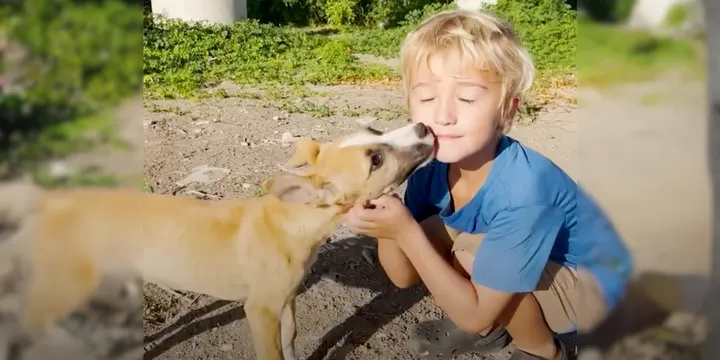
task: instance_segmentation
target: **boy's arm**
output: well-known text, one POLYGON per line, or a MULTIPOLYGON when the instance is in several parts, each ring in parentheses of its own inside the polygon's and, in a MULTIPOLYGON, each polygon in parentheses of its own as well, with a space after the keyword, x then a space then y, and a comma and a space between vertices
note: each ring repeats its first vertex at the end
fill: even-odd
POLYGON ((392 283, 399 288, 407 288, 416 284, 420 279, 419 275, 408 258, 395 242, 394 240, 388 239, 378 238, 378 259, 381 266, 392 283))
MULTIPOLYGON (((378 259, 381 266, 393 284, 400 288, 407 288, 416 284, 420 281, 420 277, 410 261, 403 251, 398 245, 395 239, 386 239, 378 238, 378 259)), ((415 221, 424 225, 428 225, 426 220, 435 213, 435 209, 426 202, 426 191, 428 174, 422 170, 411 175, 408 180, 403 202, 415 220, 415 221)), ((449 249, 443 249, 438 246, 438 251, 447 252, 449 255, 449 249)), ((416 236, 413 233, 406 236, 416 236)), ((439 242, 435 241, 434 244, 439 242)))
POLYGON ((550 252, 565 219, 563 213, 556 207, 533 206, 501 212, 494 220, 473 261, 472 281, 468 281, 451 266, 434 248, 429 241, 422 239, 422 231, 418 225, 407 238, 397 240, 399 245, 407 256, 438 305, 446 312, 452 321, 465 331, 471 333, 480 332, 492 326, 516 293, 528 293, 534 290, 548 260, 550 252))
MULTIPOLYGON (((391 281, 396 287, 403 288, 407 288, 416 284, 421 280, 420 276, 408 257, 400 247, 396 240, 378 238, 378 259, 381 266, 391 281)), ((447 262, 450 257, 450 249, 444 242, 439 239, 430 239, 431 234, 425 229, 431 226, 430 219, 427 219, 420 224, 421 232, 417 233, 408 233, 405 237, 420 237, 416 239, 404 239, 404 241, 417 242, 429 242, 437 253, 447 262)))

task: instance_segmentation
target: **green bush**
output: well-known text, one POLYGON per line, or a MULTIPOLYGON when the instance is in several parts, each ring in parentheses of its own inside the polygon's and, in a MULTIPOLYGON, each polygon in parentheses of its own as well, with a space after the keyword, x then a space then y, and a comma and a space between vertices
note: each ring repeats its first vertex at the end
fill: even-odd
POLYGON ((539 72, 551 75, 558 75, 572 73, 576 70, 575 61, 577 54, 577 14, 570 6, 561 0, 499 0, 497 4, 489 9, 498 14, 510 22, 518 35, 533 57, 534 62, 539 72))
POLYGON ((636 0, 593 0, 583 2, 583 5, 590 18, 596 21, 605 22, 624 22, 628 20, 630 16, 636 0))
MULTIPOLYGON (((532 55, 538 71, 551 76, 569 74, 575 71, 575 61, 577 50, 577 25, 576 12, 571 7, 560 0, 499 0, 497 4, 487 9, 509 21, 526 47, 532 55)), ((394 57, 398 55, 401 44, 408 32, 424 19, 438 12, 454 8, 454 5, 431 4, 422 9, 408 13, 400 27, 388 30, 376 29, 369 30, 363 29, 357 29, 349 33, 346 38, 354 52, 365 53, 386 57, 394 57)))
POLYGON ((248 13, 251 18, 259 20, 263 23, 269 23, 280 25, 318 26, 322 25, 345 26, 360 26, 390 28, 395 27, 401 23, 409 12, 422 10, 425 6, 433 4, 450 4, 452 0, 404 0, 400 1, 394 0, 249 0, 248 5, 248 13))
POLYGON ((58 156, 90 146, 96 142, 108 140, 112 133, 111 122, 103 116, 105 110, 126 97, 141 90, 139 28, 141 24, 141 5, 136 2, 129 3, 122 1, 82 2, 69 0, 25 0, 21 5, 7 8, 0 15, 0 33, 6 33, 10 41, 21 44, 28 50, 28 57, 8 70, 19 76, 17 86, 25 90, 0 95, 0 162, 13 167, 54 156, 58 156))
POLYGON ((352 56, 346 43, 340 39, 333 39, 320 35, 314 35, 301 30, 262 24, 254 20, 238 22, 231 26, 216 25, 212 26, 165 19, 157 17, 147 19, 144 31, 144 77, 145 93, 149 96, 158 98, 197 96, 196 90, 210 86, 222 80, 229 80, 246 84, 270 83, 291 85, 307 83, 320 84, 336 84, 359 81, 385 81, 396 78, 391 69, 382 66, 361 64, 352 56))
MULTIPOLYGON (((320 31, 309 31, 287 26, 276 26, 256 20, 241 21, 231 26, 207 25, 168 20, 157 17, 147 17, 144 30, 144 83, 147 96, 159 98, 198 96, 197 90, 209 87, 224 79, 246 84, 272 83, 277 84, 333 84, 359 82, 381 82, 398 79, 398 75, 386 66, 363 64, 352 55, 359 53, 387 57, 398 57, 400 46, 407 33, 421 21, 440 11, 454 8, 454 3, 428 2, 421 8, 405 12, 394 28, 346 26, 337 34, 323 34, 327 29, 320 31)), ((490 9, 511 22, 533 56, 542 79, 558 76, 565 77, 575 71, 574 59, 577 48, 576 12, 562 0, 501 0, 490 9)), ((332 23, 359 21, 342 0, 315 0, 294 0, 289 6, 302 6, 318 8, 324 4, 332 4, 327 13, 315 14, 321 18, 331 13, 332 23)), ((357 2, 360 7, 378 4, 385 6, 408 6, 422 2, 393 2, 381 3, 387 0, 348 0, 357 2)), ((367 13, 364 17, 368 19, 374 15, 367 13)))

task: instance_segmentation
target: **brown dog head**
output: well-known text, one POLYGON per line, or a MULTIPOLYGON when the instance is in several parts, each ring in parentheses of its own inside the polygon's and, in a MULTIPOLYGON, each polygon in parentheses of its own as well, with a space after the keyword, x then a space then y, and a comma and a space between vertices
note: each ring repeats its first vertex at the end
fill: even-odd
POLYGON ((368 128, 330 143, 319 143, 312 140, 301 140, 297 143, 295 152, 288 162, 289 170, 275 176, 265 182, 262 187, 267 193, 285 202, 302 203, 314 206, 351 205, 361 199, 373 199, 390 192, 403 183, 413 171, 431 161, 434 154, 434 135, 422 124, 411 124, 395 130, 384 132, 368 128))

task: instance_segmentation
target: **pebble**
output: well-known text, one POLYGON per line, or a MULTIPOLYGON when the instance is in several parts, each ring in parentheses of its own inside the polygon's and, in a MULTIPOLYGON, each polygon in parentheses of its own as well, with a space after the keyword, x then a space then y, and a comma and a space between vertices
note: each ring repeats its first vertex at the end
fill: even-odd
POLYGON ((231 351, 233 349, 233 345, 231 344, 224 344, 220 347, 222 351, 231 351))
POLYGON ((375 117, 366 116, 364 117, 360 117, 356 119, 356 122, 362 125, 368 125, 376 121, 378 119, 375 117))
POLYGON ((294 142, 296 139, 294 135, 290 132, 284 132, 281 136, 281 140, 282 142, 287 143, 294 142))
POLYGON ((252 187, 252 185, 247 183, 243 183, 242 186, 244 189, 248 189, 252 187))

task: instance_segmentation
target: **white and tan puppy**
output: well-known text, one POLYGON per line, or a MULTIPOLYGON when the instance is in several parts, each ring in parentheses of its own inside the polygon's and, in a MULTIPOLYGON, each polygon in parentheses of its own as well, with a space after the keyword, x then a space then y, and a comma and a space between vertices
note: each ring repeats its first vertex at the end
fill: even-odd
POLYGON ((257 360, 295 360, 294 340, 296 333, 294 310, 296 290, 314 260, 318 247, 339 225, 344 214, 359 200, 376 198, 391 191, 404 182, 410 173, 431 160, 434 150, 434 136, 420 123, 384 133, 368 129, 329 143, 300 140, 288 164, 292 171, 278 174, 264 182, 265 196, 236 200, 206 201, 168 195, 146 194, 130 189, 75 189, 47 192, 34 188, 0 187, 0 204, 13 204, 14 214, 0 207, 0 215, 24 217, 25 225, 18 234, 32 269, 21 318, 22 326, 31 331, 42 329, 53 321, 70 313, 88 300, 105 274, 142 276, 144 280, 176 289, 201 293, 225 300, 246 300, 245 309, 253 337, 257 360))

